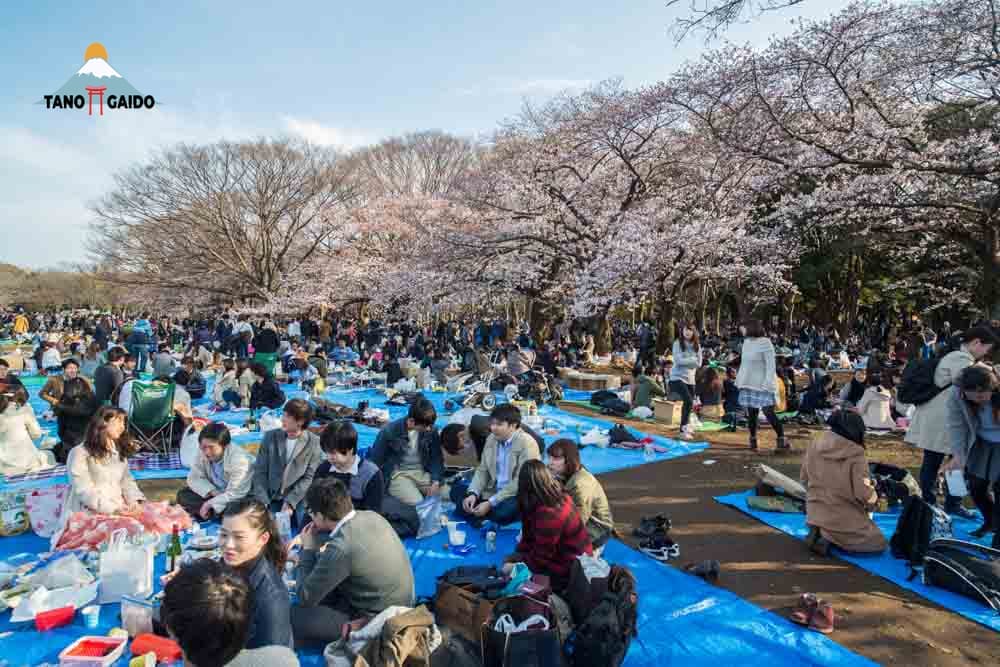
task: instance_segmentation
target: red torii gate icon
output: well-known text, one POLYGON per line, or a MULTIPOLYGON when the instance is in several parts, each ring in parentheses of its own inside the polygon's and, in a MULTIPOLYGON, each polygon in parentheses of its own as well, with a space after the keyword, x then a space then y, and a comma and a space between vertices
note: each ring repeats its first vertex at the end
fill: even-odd
POLYGON ((92 101, 95 94, 99 97, 99 115, 103 115, 103 98, 106 86, 97 87, 85 86, 88 93, 88 115, 92 115, 92 101))

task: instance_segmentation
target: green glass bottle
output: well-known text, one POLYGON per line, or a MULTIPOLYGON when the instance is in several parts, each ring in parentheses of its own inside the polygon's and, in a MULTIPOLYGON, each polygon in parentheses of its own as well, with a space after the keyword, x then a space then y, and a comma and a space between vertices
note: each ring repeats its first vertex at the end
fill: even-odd
POLYGON ((166 570, 168 573, 176 570, 179 566, 182 552, 182 548, 179 535, 179 527, 174 523, 172 531, 172 535, 170 543, 166 552, 167 562, 166 570))

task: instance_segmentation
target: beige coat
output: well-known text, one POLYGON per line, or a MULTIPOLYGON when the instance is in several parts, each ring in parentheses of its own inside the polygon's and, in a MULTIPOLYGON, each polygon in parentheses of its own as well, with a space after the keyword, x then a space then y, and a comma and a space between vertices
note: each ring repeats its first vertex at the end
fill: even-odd
POLYGON ((53 463, 45 453, 38 450, 33 441, 41 437, 42 433, 31 405, 18 406, 11 401, 4 413, 0 413, 0 475, 18 475, 52 467, 53 463))
POLYGON ((229 503, 243 498, 251 492, 253 457, 237 444, 232 443, 225 448, 222 462, 225 486, 220 488, 213 481, 211 473, 211 464, 200 450, 187 476, 187 484, 190 489, 204 498, 211 493, 217 494, 209 500, 209 505, 216 514, 222 514, 229 503))
POLYGON ((889 391, 870 386, 866 390, 856 407, 865 424, 867 429, 882 430, 890 430, 896 427, 892 418, 891 409, 892 396, 889 391))
POLYGON ((538 443, 522 430, 518 429, 514 434, 509 459, 510 481, 501 491, 497 494, 497 438, 492 434, 487 438, 480 461, 467 492, 477 495, 480 499, 487 499, 496 493, 498 502, 516 497, 520 469, 525 461, 541 459, 538 443))
MULTIPOLYGON (((946 429, 947 407, 949 392, 943 390, 932 400, 917 407, 904 440, 922 449, 945 454, 952 453, 946 429)), ((952 384, 963 370, 975 363, 975 359, 964 347, 960 350, 951 352, 943 357, 937 367, 934 380, 936 385, 943 388, 952 384)))
POLYGON ((863 447, 833 432, 825 432, 808 447, 801 469, 800 477, 807 490, 807 525, 819 527, 823 536, 836 545, 848 551, 866 553, 883 551, 887 546, 885 537, 867 514, 877 506, 878 497, 871 478, 863 447))
POLYGON ((564 485, 567 493, 571 496, 579 512, 581 520, 585 525, 592 541, 597 541, 600 537, 610 534, 614 527, 614 523, 608 500, 605 492, 599 481, 587 470, 581 467, 564 485))

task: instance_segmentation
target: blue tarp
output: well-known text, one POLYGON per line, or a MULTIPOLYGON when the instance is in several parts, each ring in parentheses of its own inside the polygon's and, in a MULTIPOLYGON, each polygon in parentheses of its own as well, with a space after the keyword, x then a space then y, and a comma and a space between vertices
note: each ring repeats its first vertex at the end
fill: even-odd
MULTIPOLYGON (((894 558, 888 550, 881 555, 865 556, 851 556, 839 550, 836 555, 840 558, 926 598, 944 607, 996 631, 1000 631, 1000 615, 985 605, 966 597, 955 594, 940 588, 923 584, 919 576, 909 581, 910 569, 904 561, 894 558)), ((716 501, 735 508, 774 528, 799 539, 804 539, 808 533, 805 515, 755 511, 747 506, 746 499, 753 492, 744 492, 717 497, 716 501)), ((953 530, 956 538, 989 545, 985 539, 977 540, 968 534, 982 523, 953 517, 953 530)), ((888 540, 894 532, 899 516, 898 512, 876 513, 874 520, 888 540)))
MULTIPOLYGON (((874 664, 817 633, 806 630, 699 579, 659 563, 615 540, 607 546, 604 556, 609 562, 627 565, 637 577, 640 600, 639 637, 633 642, 625 663, 627 667, 656 667, 740 664, 769 664, 775 667, 809 665, 839 667, 860 667, 874 664)), ((58 652, 84 634, 104 634, 118 624, 119 604, 102 605, 99 629, 87 632, 78 614, 72 625, 44 633, 37 633, 30 624, 16 629, 9 623, 9 613, 0 617, 0 649, 11 667, 57 661, 58 652)), ((499 563, 514 547, 518 527, 509 527, 499 532, 497 552, 487 555, 481 534, 469 530, 468 541, 478 546, 469 556, 459 557, 444 549, 445 533, 406 542, 414 568, 418 596, 433 595, 437 576, 455 566, 463 564, 499 563)), ((45 549, 45 541, 32 535, 4 539, 0 544, 6 557, 21 551, 34 552, 45 549)), ((324 667, 320 648, 298 651, 303 665, 324 667)), ((158 571, 162 568, 163 556, 157 558, 158 571)), ((116 664, 127 665, 125 657, 116 664)))

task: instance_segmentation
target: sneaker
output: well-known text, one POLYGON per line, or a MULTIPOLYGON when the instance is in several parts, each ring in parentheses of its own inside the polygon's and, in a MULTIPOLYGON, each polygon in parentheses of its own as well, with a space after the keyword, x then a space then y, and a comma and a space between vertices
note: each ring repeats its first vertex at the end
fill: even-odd
POLYGON ((690 441, 694 439, 693 431, 689 425, 682 428, 679 437, 684 440, 690 441))
POLYGON ((816 608, 810 618, 808 626, 811 629, 824 634, 830 634, 834 631, 835 614, 831 604, 820 599, 816 608))
POLYGON ((662 514, 651 517, 642 517, 638 528, 634 529, 633 534, 638 537, 649 538, 653 537, 655 534, 660 533, 666 534, 671 529, 671 522, 669 518, 662 514))
POLYGON ((640 550, 648 555, 661 562, 665 562, 679 557, 680 553, 679 545, 668 537, 655 537, 643 541, 640 545, 640 550))
POLYGON ((792 622, 802 625, 808 626, 810 623, 819 603, 819 599, 812 593, 803 593, 799 598, 797 607, 792 612, 789 617, 792 622))
POLYGON ((689 573, 702 578, 707 581, 714 583, 718 581, 721 569, 719 561, 715 560, 706 560, 696 564, 689 564, 683 569, 689 573))

